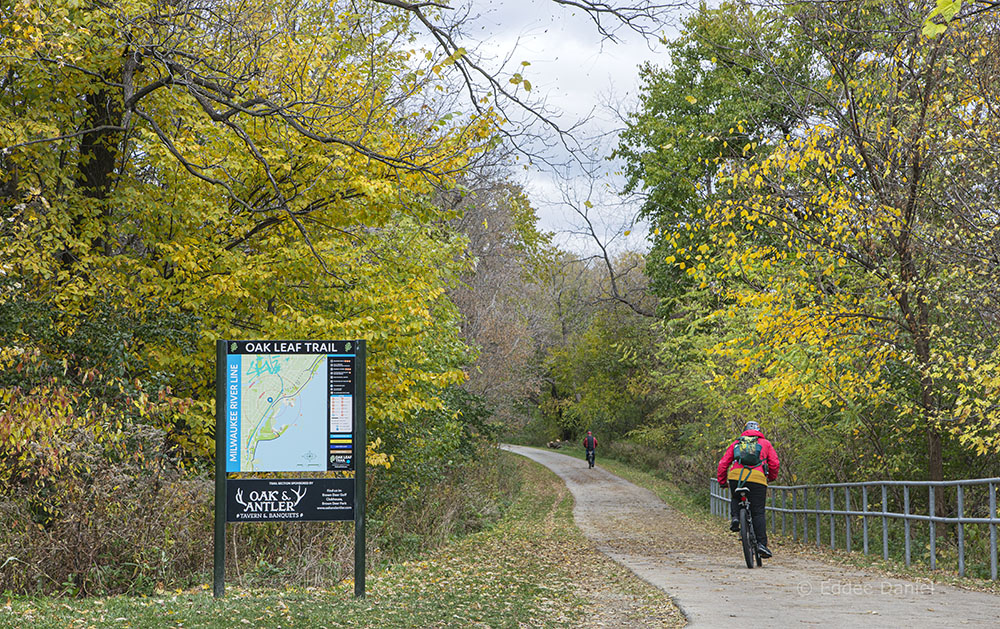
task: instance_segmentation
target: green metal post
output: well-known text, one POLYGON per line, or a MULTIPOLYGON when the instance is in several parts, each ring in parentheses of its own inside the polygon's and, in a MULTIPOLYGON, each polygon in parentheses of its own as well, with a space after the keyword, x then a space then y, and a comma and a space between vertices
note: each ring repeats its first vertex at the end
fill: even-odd
POLYGON ((224 594, 225 560, 226 502, 225 428, 226 408, 226 367, 228 362, 227 341, 217 339, 216 380, 216 428, 215 432, 216 448, 215 483, 214 569, 213 588, 214 598, 221 598, 224 594))
POLYGON ((366 556, 365 508, 366 502, 366 374, 366 346, 364 340, 357 340, 356 345, 355 372, 356 384, 354 400, 355 421, 355 443, 357 448, 355 457, 355 598, 365 598, 366 556))

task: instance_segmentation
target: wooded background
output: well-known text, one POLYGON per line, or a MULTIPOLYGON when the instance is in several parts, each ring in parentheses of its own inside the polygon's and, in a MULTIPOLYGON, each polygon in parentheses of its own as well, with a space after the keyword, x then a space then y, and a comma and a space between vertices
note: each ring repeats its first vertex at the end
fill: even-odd
MULTIPOLYGON (((215 340, 241 338, 367 338, 371 561, 388 561, 495 521, 515 487, 494 446, 500 438, 538 443, 596 432, 601 450, 663 472, 682 485, 703 489, 724 446, 749 418, 759 422, 782 456, 782 481, 793 483, 880 479, 936 479, 1000 475, 1000 343, 998 339, 1000 147, 1000 24, 992 2, 736 1, 690 7, 662 62, 641 67, 642 95, 624 117, 614 157, 625 163, 626 188, 651 226, 649 251, 619 251, 597 238, 593 257, 559 249, 542 228, 515 165, 533 160, 532 131, 513 123, 514 111, 556 138, 565 138, 522 72, 492 72, 466 45, 462 14, 440 5, 378 0, 355 2, 188 0, 14 0, 0 6, 0 549, 0 589, 75 594, 145 590, 158 584, 197 582, 209 573, 215 340)), ((232 526, 231 570, 251 582, 327 582, 349 573, 349 535, 336 525, 232 526)), ((580 5, 606 37, 619 27, 654 34, 666 5, 580 5)), ((573 208, 584 220, 600 212, 599 200, 583 198, 573 208)))

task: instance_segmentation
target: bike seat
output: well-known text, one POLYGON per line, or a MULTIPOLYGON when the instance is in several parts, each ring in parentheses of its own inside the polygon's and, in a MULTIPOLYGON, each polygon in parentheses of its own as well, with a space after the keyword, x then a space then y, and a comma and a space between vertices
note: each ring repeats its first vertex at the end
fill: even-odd
POLYGON ((750 491, 749 487, 743 486, 744 487, 739 487, 735 489, 735 493, 747 493, 750 491))

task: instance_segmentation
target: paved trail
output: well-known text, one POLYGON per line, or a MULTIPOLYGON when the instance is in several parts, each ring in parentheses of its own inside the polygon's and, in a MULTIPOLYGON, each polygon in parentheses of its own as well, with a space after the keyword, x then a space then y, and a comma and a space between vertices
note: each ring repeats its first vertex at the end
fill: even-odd
POLYGON ((776 555, 761 568, 746 569, 735 534, 725 533, 721 520, 716 530, 698 530, 698 523, 674 510, 649 491, 621 479, 597 467, 589 470, 584 461, 550 451, 518 446, 502 446, 547 466, 564 480, 575 499, 574 516, 577 526, 596 544, 598 549, 642 578, 669 593, 688 618, 691 627, 830 627, 941 628, 960 627, 1000 627, 1000 597, 945 585, 897 579, 796 556, 782 555, 780 544, 770 544, 776 555))

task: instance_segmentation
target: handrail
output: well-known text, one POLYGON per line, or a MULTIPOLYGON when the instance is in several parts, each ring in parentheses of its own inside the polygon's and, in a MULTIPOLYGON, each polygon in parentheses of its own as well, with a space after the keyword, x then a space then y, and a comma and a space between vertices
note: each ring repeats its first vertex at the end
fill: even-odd
POLYGON ((865 481, 841 483, 833 483, 810 485, 770 485, 770 489, 779 489, 830 488, 856 487, 882 485, 891 486, 917 486, 944 487, 964 485, 1000 484, 1000 477, 994 478, 972 479, 948 481, 897 481, 893 480, 877 481, 865 481))
MULTIPOLYGON (((1000 523, 997 508, 997 496, 1000 478, 984 478, 946 481, 869 481, 807 485, 770 485, 771 498, 766 508, 771 517, 771 530, 777 530, 777 520, 780 513, 781 531, 785 535, 787 520, 790 515, 793 540, 797 540, 801 529, 803 543, 808 538, 811 519, 817 546, 821 544, 822 528, 828 529, 831 548, 836 548, 839 535, 849 553, 853 544, 852 521, 860 520, 863 552, 869 554, 869 526, 872 519, 881 520, 883 558, 889 559, 890 520, 902 520, 905 565, 910 567, 912 558, 913 525, 926 525, 931 570, 937 570, 938 525, 954 527, 958 553, 958 573, 965 577, 966 525, 989 525, 990 573, 993 580, 998 579, 997 528, 1000 523), (988 500, 980 501, 979 508, 988 508, 987 517, 965 515, 966 489, 986 487, 988 500), (938 501, 946 498, 945 493, 953 497, 954 515, 938 515, 934 505, 946 504, 938 501), (926 501, 914 510, 910 490, 915 488, 926 490, 926 501), (891 510, 889 487, 902 491, 901 503, 896 492, 892 502, 902 510, 891 510), (861 501, 852 506, 852 495, 861 501)), ((729 516, 729 486, 721 486, 713 478, 710 487, 710 510, 713 515, 729 516)))

